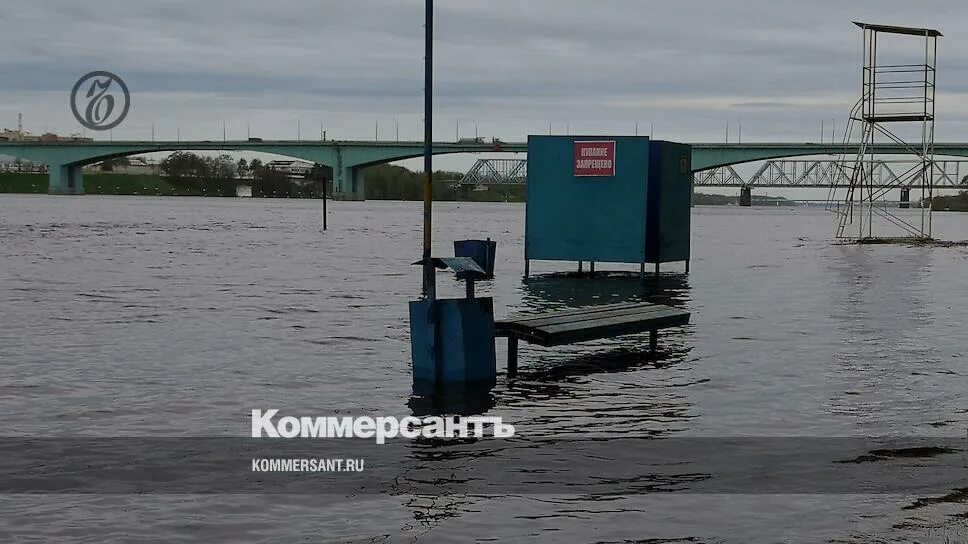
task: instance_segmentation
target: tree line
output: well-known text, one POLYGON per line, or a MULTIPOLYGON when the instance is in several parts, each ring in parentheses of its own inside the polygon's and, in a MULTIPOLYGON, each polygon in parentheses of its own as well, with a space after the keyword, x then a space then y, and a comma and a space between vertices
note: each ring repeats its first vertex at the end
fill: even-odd
MULTIPOLYGON (((231 155, 205 156, 187 151, 175 151, 161 162, 160 170, 166 180, 181 193, 214 196, 235 196, 239 184, 252 185, 252 197, 319 198, 325 181, 332 179, 331 169, 323 165, 316 164, 302 181, 290 179, 286 173, 275 169, 256 158, 249 161, 244 158, 234 159, 231 155)), ((366 198, 377 200, 423 200, 424 174, 401 166, 382 164, 366 168, 364 172, 366 198)), ((457 184, 463 173, 443 170, 433 172, 434 201, 523 201, 525 194, 524 186, 491 186, 484 188, 457 184)), ((332 185, 326 182, 329 187, 327 193, 332 196, 332 185)))
POLYGON ((257 158, 247 161, 244 157, 236 161, 231 155, 223 154, 216 157, 204 156, 184 151, 176 151, 167 157, 160 165, 160 170, 172 185, 181 186, 188 191, 223 196, 236 196, 237 187, 242 183, 251 184, 253 197, 288 198, 320 198, 323 183, 327 176, 326 168, 321 165, 315 165, 302 181, 290 179, 288 175, 267 165, 257 158))
MULTIPOLYGON (((365 185, 365 195, 367 199, 405 200, 410 201, 423 199, 425 177, 423 172, 416 172, 401 166, 386 164, 369 167, 364 171, 365 185)), ((464 173, 452 171, 435 171, 432 176, 434 196, 434 201, 507 201, 520 202, 524 200, 525 190, 523 186, 489 186, 483 191, 469 185, 460 185, 456 182, 461 179, 464 173)))

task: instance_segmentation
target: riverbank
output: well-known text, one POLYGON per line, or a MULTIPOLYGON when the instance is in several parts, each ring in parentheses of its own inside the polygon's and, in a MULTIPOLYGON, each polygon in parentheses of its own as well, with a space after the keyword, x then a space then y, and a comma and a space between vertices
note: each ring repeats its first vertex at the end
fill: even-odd
MULTIPOLYGON (((213 180, 193 180, 189 182, 179 182, 159 175, 131 174, 101 173, 84 173, 84 194, 121 195, 179 196, 216 196, 235 197, 237 181, 230 184, 213 180)), ((391 166, 369 169, 366 174, 366 199, 371 200, 392 200, 413 201, 422 200, 422 186, 418 184, 418 174, 400 167, 391 166)), ((527 193, 523 185, 506 186, 457 186, 454 182, 443 179, 453 173, 437 172, 434 187, 436 201, 486 202, 524 202, 527 193)), ((40 173, 0 173, 0 193, 47 194, 48 175, 40 173)), ((692 202, 697 205, 738 205, 738 195, 726 195, 695 193, 692 202)), ((784 206, 796 206, 795 202, 781 197, 753 196, 753 205, 784 206)), ((277 192, 271 192, 264 197, 305 198, 297 183, 290 182, 291 187, 283 187, 277 192)))

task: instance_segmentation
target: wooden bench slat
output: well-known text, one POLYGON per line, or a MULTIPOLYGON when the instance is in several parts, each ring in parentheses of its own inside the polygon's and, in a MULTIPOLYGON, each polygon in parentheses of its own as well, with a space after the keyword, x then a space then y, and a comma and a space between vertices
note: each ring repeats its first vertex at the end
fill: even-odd
POLYGON ((565 344, 645 332, 670 327, 688 324, 689 314, 675 311, 670 311, 654 316, 647 320, 638 319, 614 318, 578 324, 567 324, 534 331, 534 335, 539 344, 549 346, 565 344))
POLYGON ((641 302, 627 302, 593 306, 588 306, 580 308, 572 308, 548 312, 512 315, 501 321, 522 321, 536 319, 562 317, 570 315, 580 315, 592 312, 608 311, 632 307, 636 307, 651 303, 641 302))
POLYGON ((664 311, 670 307, 666 306, 653 304, 640 304, 635 306, 606 311, 592 312, 574 314, 558 316, 537 316, 527 319, 514 320, 513 323, 521 326, 536 327, 544 327, 558 324, 578 322, 628 315, 646 316, 652 313, 664 311))
POLYGON ((558 345, 643 332, 687 324, 690 316, 689 312, 668 306, 641 302, 606 305, 555 313, 535 315, 515 320, 502 320, 495 323, 495 336, 507 336, 546 346, 558 345))

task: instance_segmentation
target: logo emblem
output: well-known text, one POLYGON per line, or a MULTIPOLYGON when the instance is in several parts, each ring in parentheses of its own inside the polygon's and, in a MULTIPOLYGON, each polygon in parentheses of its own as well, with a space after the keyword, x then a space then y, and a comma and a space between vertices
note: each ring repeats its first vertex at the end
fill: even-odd
POLYGON ((97 131, 109 130, 120 124, 128 113, 130 105, 130 96, 126 84, 115 74, 105 71, 93 71, 81 77, 75 84, 71 92, 71 109, 76 119, 86 128, 97 131))

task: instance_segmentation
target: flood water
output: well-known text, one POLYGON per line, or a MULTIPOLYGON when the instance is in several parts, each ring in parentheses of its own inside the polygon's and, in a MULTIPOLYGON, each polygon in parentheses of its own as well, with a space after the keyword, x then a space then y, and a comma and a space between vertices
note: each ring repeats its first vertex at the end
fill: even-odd
MULTIPOLYGON (((288 200, 5 195, 0 197, 0 403, 3 437, 71 437, 248 436, 250 409, 274 407, 298 415, 366 414, 403 416, 434 411, 411 388, 407 303, 419 294, 420 203, 392 202, 330 203, 329 231, 321 232, 318 201, 288 200)), ((498 242, 497 279, 478 285, 478 294, 494 296, 496 314, 633 300, 669 303, 692 311, 691 325, 662 332, 658 356, 647 353, 648 338, 633 336, 554 348, 520 345, 520 379, 509 383, 504 376, 505 342, 498 339, 498 384, 458 409, 500 417, 515 425, 519 436, 563 441, 593 434, 665 437, 764 437, 965 436, 968 425, 968 249, 953 247, 861 246, 833 244, 835 218, 819 209, 694 207, 691 273, 672 263, 643 285, 633 273, 583 279, 550 273, 573 270, 573 263, 532 263, 533 280, 522 281, 523 204, 438 203, 435 208, 435 254, 450 256, 454 239, 490 237, 498 242)), ((809 493, 792 486, 787 493, 646 493, 603 496, 561 492, 416 495, 403 492, 351 495, 335 502, 318 496, 269 494, 7 495, 0 497, 0 540, 7 542, 780 542, 960 542, 968 540, 968 492, 955 485, 926 497, 918 494, 809 493)), ((968 240, 968 214, 936 213, 935 234, 944 239, 968 240)), ((441 296, 463 296, 463 286, 441 271, 437 280, 441 296)), ((637 266, 600 266, 599 270, 637 271, 637 266)))

